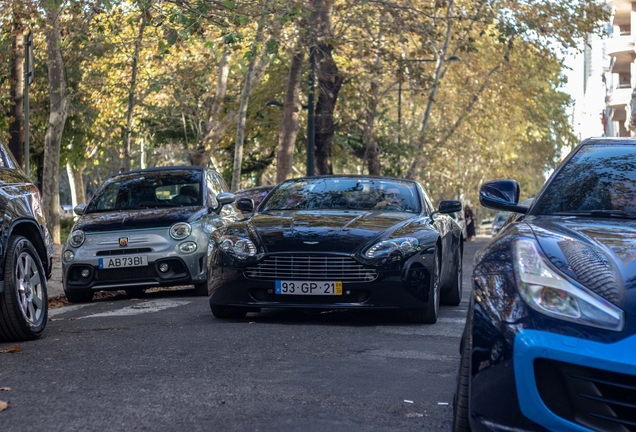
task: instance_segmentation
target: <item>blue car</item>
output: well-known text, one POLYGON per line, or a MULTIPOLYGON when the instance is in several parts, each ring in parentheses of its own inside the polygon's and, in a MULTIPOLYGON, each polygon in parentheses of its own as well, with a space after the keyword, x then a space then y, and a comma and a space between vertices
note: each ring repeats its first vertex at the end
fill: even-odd
POLYGON ((454 407, 453 431, 636 431, 636 140, 599 138, 583 141, 557 169, 529 206, 519 205, 519 186, 515 180, 500 180, 485 183, 480 190, 480 203, 486 207, 519 214, 475 256, 473 275, 473 292, 461 345, 461 358, 454 407))

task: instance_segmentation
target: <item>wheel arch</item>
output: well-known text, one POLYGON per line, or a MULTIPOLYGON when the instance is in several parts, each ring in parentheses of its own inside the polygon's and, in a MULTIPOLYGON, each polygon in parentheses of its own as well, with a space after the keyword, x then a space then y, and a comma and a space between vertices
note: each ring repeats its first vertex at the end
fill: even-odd
MULTIPOLYGON (((42 236, 40 228, 34 221, 28 220, 18 220, 10 228, 3 245, 6 252, 7 240, 13 235, 20 235, 28 239, 36 250, 38 254, 46 275, 50 275, 51 270, 50 263, 45 242, 42 236)), ((3 254, 1 264, 4 269, 4 263, 7 256, 3 254)), ((4 280, 4 274, 2 274, 2 280, 4 280)))

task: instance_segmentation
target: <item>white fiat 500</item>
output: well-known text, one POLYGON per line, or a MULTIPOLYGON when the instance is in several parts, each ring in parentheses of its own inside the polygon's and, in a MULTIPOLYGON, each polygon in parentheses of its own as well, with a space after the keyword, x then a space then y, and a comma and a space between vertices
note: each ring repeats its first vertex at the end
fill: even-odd
POLYGON ((106 290, 124 290, 131 295, 141 295, 146 288, 193 284, 198 295, 208 295, 209 243, 213 230, 243 217, 232 205, 235 198, 218 172, 201 167, 181 167, 154 168, 127 172, 111 176, 102 184, 88 204, 78 205, 74 210, 80 217, 73 227, 62 254, 64 293, 70 302, 86 302, 91 300, 95 291, 106 290))

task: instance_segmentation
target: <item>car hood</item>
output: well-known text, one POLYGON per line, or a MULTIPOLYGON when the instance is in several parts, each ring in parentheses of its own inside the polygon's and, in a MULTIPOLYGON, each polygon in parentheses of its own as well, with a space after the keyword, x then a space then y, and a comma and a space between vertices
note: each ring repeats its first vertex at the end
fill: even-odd
POLYGON ((530 225, 544 253, 551 263, 562 272, 608 300, 629 311, 636 314, 636 220, 618 219, 603 219, 584 217, 561 217, 542 216, 526 218, 526 222, 530 225))
POLYGON ((336 252, 351 253, 361 246, 373 240, 383 233, 393 231, 417 216, 410 213, 388 212, 340 211, 274 211, 276 212, 258 213, 252 217, 251 222, 258 233, 267 252, 271 253, 296 251, 311 252, 336 252))
POLYGON ((80 229, 86 232, 126 230, 168 227, 174 223, 182 221, 189 222, 196 219, 205 212, 205 209, 198 207, 170 207, 172 208, 114 211, 106 212, 88 213, 81 216, 78 222, 75 226, 75 229, 80 229))

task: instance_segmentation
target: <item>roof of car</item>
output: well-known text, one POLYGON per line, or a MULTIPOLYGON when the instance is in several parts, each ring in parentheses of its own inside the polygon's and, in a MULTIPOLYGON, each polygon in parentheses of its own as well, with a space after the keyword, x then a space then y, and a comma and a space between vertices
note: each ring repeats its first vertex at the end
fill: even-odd
POLYGON ((118 174, 140 173, 151 172, 171 170, 193 170, 202 171, 206 169, 206 167, 198 166, 166 166, 162 167, 156 167, 127 171, 118 174))
POLYGON ((339 174, 333 175, 334 174, 330 175, 309 176, 289 179, 284 181, 310 180, 325 178, 340 178, 363 179, 381 180, 398 181, 402 181, 414 183, 417 181, 405 178, 389 177, 381 176, 365 175, 343 174, 339 174))

